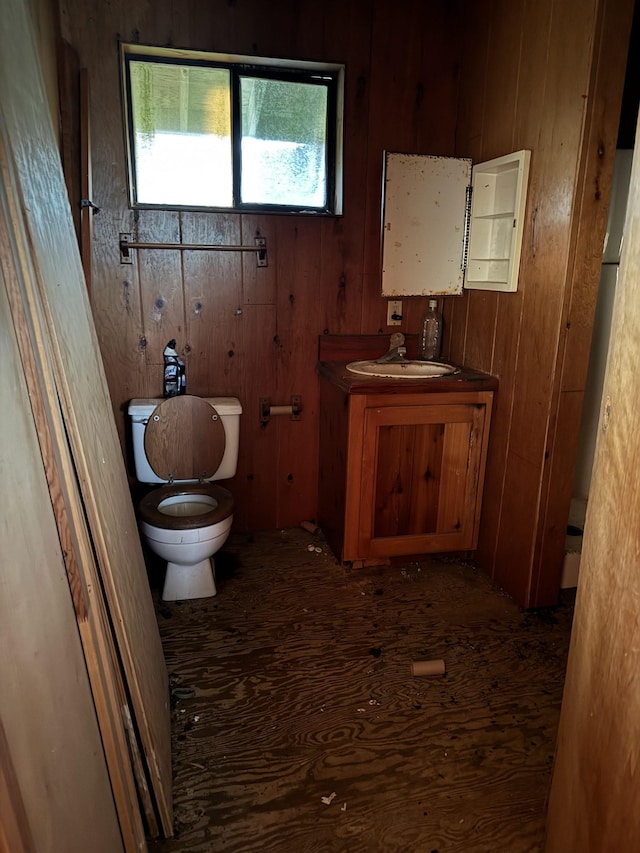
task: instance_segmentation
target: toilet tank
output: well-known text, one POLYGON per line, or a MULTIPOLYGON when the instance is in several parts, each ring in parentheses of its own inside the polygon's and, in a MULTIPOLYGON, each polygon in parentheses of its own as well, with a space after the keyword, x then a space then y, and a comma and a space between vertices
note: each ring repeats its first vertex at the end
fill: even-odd
MULTIPOLYGON (((239 399, 232 397, 207 397, 206 400, 216 409, 225 430, 225 450, 219 467, 209 481, 229 479, 236 474, 239 440, 239 422, 242 409, 239 399)), ((132 436, 135 472, 137 480, 142 483, 155 484, 166 482, 158 477, 149 464, 144 448, 144 436, 147 423, 156 407, 163 402, 165 398, 151 398, 149 399, 134 399, 129 402, 128 411, 132 426, 132 436)))

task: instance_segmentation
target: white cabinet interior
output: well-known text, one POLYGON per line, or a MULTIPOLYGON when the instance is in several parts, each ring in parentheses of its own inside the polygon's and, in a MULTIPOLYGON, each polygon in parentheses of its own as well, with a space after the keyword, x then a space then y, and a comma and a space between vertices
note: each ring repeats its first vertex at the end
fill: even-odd
POLYGON ((517 286, 530 156, 530 152, 525 150, 473 166, 470 159, 385 153, 382 235, 382 296, 461 295, 463 287, 514 292, 517 286))
POLYGON ((517 290, 530 157, 530 151, 523 150, 485 163, 475 165, 472 170, 472 200, 467 263, 464 286, 468 288, 513 292, 517 290))

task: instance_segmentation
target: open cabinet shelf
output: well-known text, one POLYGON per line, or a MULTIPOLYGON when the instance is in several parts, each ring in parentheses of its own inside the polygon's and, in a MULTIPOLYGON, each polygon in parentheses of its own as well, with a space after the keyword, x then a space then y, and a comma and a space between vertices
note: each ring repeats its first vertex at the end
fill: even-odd
POLYGON ((468 259, 465 277, 465 288, 513 292, 517 290, 530 156, 530 151, 524 150, 476 165, 472 168, 472 196, 469 235, 468 259))
POLYGON ((429 296, 461 295, 464 288, 509 291, 517 290, 520 254, 525 211, 530 152, 525 150, 472 166, 469 159, 386 153, 384 175, 384 201, 382 213, 382 296, 414 295, 429 296))

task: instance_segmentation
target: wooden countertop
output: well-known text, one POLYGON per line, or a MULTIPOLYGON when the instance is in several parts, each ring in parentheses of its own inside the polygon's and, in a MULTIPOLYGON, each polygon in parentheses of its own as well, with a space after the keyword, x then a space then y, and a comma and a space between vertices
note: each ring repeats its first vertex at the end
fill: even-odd
POLYGON ((318 374, 348 394, 386 393, 391 394, 432 393, 478 391, 495 391, 498 387, 498 378, 470 368, 461 367, 458 373, 438 377, 402 379, 371 377, 351 373, 346 369, 347 361, 320 361, 317 365, 318 374))

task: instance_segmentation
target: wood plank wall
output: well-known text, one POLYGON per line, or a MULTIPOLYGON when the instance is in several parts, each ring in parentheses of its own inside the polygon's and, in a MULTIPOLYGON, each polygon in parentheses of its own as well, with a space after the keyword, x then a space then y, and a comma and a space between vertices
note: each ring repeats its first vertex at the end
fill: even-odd
MULTIPOLYGON (((238 474, 231 486, 237 501, 236 525, 247 530, 282 526, 315 516, 317 504, 318 388, 314 367, 318 333, 387 333, 385 300, 379 298, 379 226, 382 153, 384 149, 489 158, 526 146, 533 154, 520 288, 516 294, 471 293, 445 304, 445 355, 500 376, 501 384, 493 424, 478 560, 522 604, 551 603, 557 594, 597 283, 597 269, 607 208, 632 0, 459 0, 458 4, 435 0, 357 0, 351 3, 289 0, 268 7, 253 0, 145 4, 142 0, 117 0, 88 9, 80 0, 60 0, 62 32, 89 71, 92 99, 94 200, 103 210, 95 219, 93 310, 121 437, 126 451, 126 402, 132 397, 160 394, 162 347, 173 336, 186 356, 189 391, 197 394, 227 393, 239 396, 244 406, 238 474), (117 38, 147 43, 347 63, 345 217, 318 221, 297 217, 186 214, 147 212, 134 216, 127 206, 117 38), (256 270, 252 256, 140 251, 133 267, 119 264, 117 235, 130 230, 142 240, 250 241, 258 232, 269 240, 269 268, 256 270), (258 397, 286 404, 293 393, 303 395, 304 414, 300 423, 277 417, 264 429, 258 423, 258 397)), ((425 300, 405 298, 402 331, 416 332, 425 300)))
MULTIPOLYGON (((10 414, 3 427, 0 461, 1 536, 3 559, 0 601, 0 679, 0 851, 51 853, 56 851, 116 853, 123 849, 76 617, 82 610, 70 592, 62 547, 69 545, 59 535, 32 406, 37 410, 38 402, 30 400, 25 373, 32 367, 22 360, 17 333, 25 333, 25 323, 14 312, 8 292, 15 288, 12 251, 19 251, 7 225, 10 218, 8 197, 14 190, 6 155, 6 118, 11 106, 2 87, 0 153, 0 408, 10 414)), ((1 57, 6 57, 7 27, 15 23, 17 3, 5 5, 0 33, 1 57)), ((6 80, 0 60, 0 82, 6 80)))
MULTIPOLYGON (((353 2, 296 0, 267 4, 251 0, 224 0, 145 3, 141 0, 119 0, 87 6, 82 0, 60 0, 62 32, 90 72, 94 201, 102 210, 94 219, 92 306, 120 434, 127 453, 126 406, 129 398, 161 394, 162 348, 174 336, 186 357, 188 389, 192 394, 237 394, 243 405, 239 472, 230 486, 237 501, 236 527, 254 529, 289 525, 317 515, 319 384, 315 372, 318 335, 324 333, 391 333, 386 325, 386 300, 380 299, 380 207, 383 149, 453 155, 457 101, 458 30, 454 5, 446 0, 357 0, 353 2), (142 212, 135 217, 127 206, 117 38, 145 43, 268 56, 346 63, 345 210, 344 217, 319 221, 301 217, 142 212), (141 241, 250 242, 257 233, 268 238, 269 268, 257 270, 254 257, 228 253, 140 251, 133 267, 119 264, 118 233, 133 232, 141 241), (302 394, 304 411, 299 423, 280 416, 261 429, 258 414, 258 398, 268 395, 275 404, 288 403, 292 394, 302 394)), ((415 332, 426 300, 405 300, 404 330, 415 332)))
POLYGON ((594 312, 633 3, 629 0, 540 0, 489 0, 469 4, 461 72, 456 154, 483 160, 526 147, 533 151, 518 293, 468 292, 462 300, 448 300, 445 310, 445 347, 450 358, 500 376, 500 385, 492 426, 478 560, 522 605, 553 604, 559 587, 572 478, 594 312))
POLYGON ((640 399, 637 392, 637 368, 640 352, 640 154, 636 146, 628 203, 624 244, 613 311, 611 345, 604 383, 603 399, 608 403, 608 414, 597 441, 580 572, 580 579, 560 722, 555 765, 549 803, 547 853, 606 853, 640 849, 640 812, 637 807, 638 743, 640 736, 640 684, 638 678, 640 635, 638 604, 640 597, 640 490, 635 461, 640 453, 640 399))

